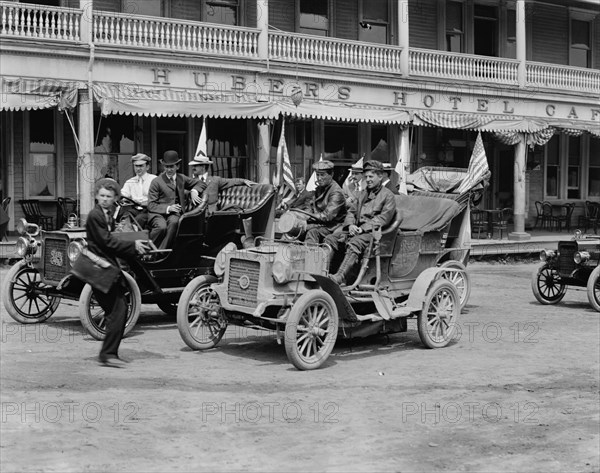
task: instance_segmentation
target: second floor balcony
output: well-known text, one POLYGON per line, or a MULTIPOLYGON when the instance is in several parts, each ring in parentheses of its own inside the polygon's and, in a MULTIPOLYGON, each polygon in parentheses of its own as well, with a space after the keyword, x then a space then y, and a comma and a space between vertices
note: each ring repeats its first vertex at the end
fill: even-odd
MULTIPOLYGON (((407 66, 402 66, 403 47, 281 31, 268 29, 266 50, 261 52, 259 37, 262 31, 258 28, 243 27, 101 11, 93 11, 88 39, 96 48, 174 52, 192 57, 211 56, 226 60, 235 58, 255 62, 258 67, 268 62, 313 67, 319 70, 342 70, 348 77, 368 73, 380 74, 382 78, 394 77, 435 79, 462 83, 467 82, 493 84, 510 88, 523 87, 539 89, 568 91, 600 95, 600 70, 529 61, 525 63, 525 84, 519 84, 518 75, 519 61, 511 59, 409 47, 407 66)), ((62 48, 87 43, 83 31, 85 21, 82 10, 2 1, 0 5, 0 39, 16 41, 46 43, 51 50, 60 42, 62 48)))

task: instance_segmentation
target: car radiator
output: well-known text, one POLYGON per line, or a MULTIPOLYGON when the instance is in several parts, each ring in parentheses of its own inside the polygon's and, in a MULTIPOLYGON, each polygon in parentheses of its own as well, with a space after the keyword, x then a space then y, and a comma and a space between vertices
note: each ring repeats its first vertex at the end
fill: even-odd
POLYGON ((575 269, 576 265, 573 258, 577 250, 577 244, 564 243, 559 246, 558 267, 558 271, 561 276, 566 277, 570 276, 575 269))
POLYGON ((260 263, 257 261, 252 261, 233 258, 230 261, 228 276, 228 297, 229 303, 249 307, 254 307, 257 303, 257 296, 260 272, 260 263))
POLYGON ((69 266, 67 252, 68 241, 64 239, 44 238, 43 278, 49 281, 59 282, 67 275, 69 266))

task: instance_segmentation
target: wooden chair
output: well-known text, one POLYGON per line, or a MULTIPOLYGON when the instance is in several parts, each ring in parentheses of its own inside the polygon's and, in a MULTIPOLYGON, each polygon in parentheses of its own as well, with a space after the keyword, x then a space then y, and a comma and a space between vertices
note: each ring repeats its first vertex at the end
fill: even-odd
POLYGON ((585 201, 584 210, 584 214, 579 216, 578 221, 578 226, 583 228, 586 233, 588 228, 593 228, 595 233, 597 233, 597 229, 599 216, 600 207, 597 203, 589 201, 585 201))
POLYGON ((542 228, 546 228, 546 225, 551 231, 553 222, 553 208, 551 203, 547 201, 542 201, 542 228))
POLYGON ((69 215, 73 214, 77 215, 77 203, 76 199, 59 197, 57 200, 60 212, 60 220, 58 223, 58 227, 61 228, 65 225, 68 220, 69 215))
POLYGON ((47 230, 53 230, 53 217, 42 214, 39 204, 39 200, 20 200, 19 202, 21 206, 26 219, 30 223, 34 223, 39 225, 42 229, 47 230))
POLYGON ((573 213, 575 205, 574 203, 570 203, 562 206, 560 215, 553 215, 552 218, 553 223, 556 224, 558 231, 562 231, 563 225, 569 232, 571 227, 571 217, 573 213))
POLYGON ((534 229, 536 229, 539 223, 543 229, 546 222, 545 222, 543 210, 543 206, 541 201, 536 201, 535 203, 536 213, 537 213, 535 222, 533 228, 534 229))
POLYGON ((504 231, 508 234, 508 222, 510 217, 513 212, 512 208, 503 208, 502 210, 493 214, 492 229, 494 233, 498 231, 500 236, 500 240, 502 240, 504 231))
POLYGON ((487 217, 487 213, 481 210, 477 209, 473 209, 471 212, 471 230, 472 234, 477 233, 477 237, 479 240, 481 231, 483 230, 484 234, 487 233, 488 225, 487 217))
POLYGON ((8 207, 10 203, 12 198, 10 197, 6 197, 6 198, 2 200, 1 206, 6 218, 6 220, 4 223, 0 224, 0 241, 4 240, 9 241, 7 237, 8 221, 9 220, 8 215, 8 207))

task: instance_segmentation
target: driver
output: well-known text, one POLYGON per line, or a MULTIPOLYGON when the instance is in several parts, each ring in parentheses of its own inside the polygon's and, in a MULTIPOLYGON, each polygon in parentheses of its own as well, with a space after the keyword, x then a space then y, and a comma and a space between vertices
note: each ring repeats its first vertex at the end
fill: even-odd
POLYGON ((150 167, 151 158, 143 153, 138 153, 131 158, 132 164, 135 172, 135 176, 127 180, 124 184, 121 190, 121 195, 136 203, 129 212, 136 220, 139 224, 141 228, 145 228, 148 222, 148 192, 151 183, 157 176, 148 172, 150 167))
POLYGON ((148 204, 150 232, 150 237, 156 246, 162 249, 170 247, 175 237, 179 219, 182 214, 185 203, 185 190, 191 190, 190 195, 192 200, 196 205, 201 202, 200 196, 207 185, 198 180, 177 172, 181 160, 175 150, 167 150, 160 161, 165 171, 150 183, 148 195, 148 204))
POLYGON ((235 178, 225 178, 218 176, 213 176, 209 174, 210 167, 213 163, 201 150, 188 164, 191 168, 193 177, 205 184, 206 188, 202 197, 207 200, 207 210, 209 214, 217 210, 217 204, 220 191, 231 187, 244 185, 249 186, 255 185, 256 183, 247 179, 235 178))

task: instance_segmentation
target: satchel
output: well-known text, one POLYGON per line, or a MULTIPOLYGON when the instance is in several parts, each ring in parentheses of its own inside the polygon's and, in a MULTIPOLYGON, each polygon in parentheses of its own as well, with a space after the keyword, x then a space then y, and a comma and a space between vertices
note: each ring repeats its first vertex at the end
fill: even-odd
POLYGON ((121 273, 120 269, 112 264, 107 260, 98 256, 85 248, 71 266, 70 273, 82 281, 90 285, 94 288, 104 293, 108 293, 112 287, 117 281, 121 273))

